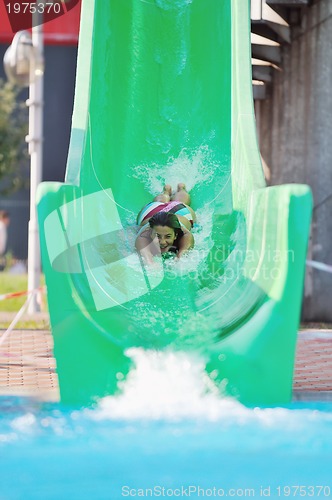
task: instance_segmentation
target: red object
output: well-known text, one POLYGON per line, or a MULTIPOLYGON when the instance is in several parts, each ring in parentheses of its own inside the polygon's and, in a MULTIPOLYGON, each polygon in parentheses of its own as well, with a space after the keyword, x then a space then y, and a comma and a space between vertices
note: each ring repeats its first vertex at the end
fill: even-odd
MULTIPOLYGON (((44 38, 45 44, 66 45, 77 45, 78 41, 80 18, 81 0, 70 0, 65 2, 61 1, 53 4, 49 3, 45 0, 44 20, 43 24, 44 38)), ((32 19, 32 15, 30 11, 37 3, 29 1, 0 0, 0 43, 6 43, 10 44, 15 33, 23 29, 31 29, 32 19)))
POLYGON ((0 295, 0 301, 9 299, 21 296, 27 295, 38 290, 43 290, 46 288, 43 286, 39 287, 39 288, 32 291, 24 291, 9 293, 0 295))

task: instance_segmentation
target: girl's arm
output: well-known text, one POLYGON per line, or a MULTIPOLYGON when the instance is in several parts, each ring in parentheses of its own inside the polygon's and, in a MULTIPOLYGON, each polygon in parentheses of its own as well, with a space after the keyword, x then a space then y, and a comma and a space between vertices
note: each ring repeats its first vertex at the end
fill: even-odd
POLYGON ((179 249, 177 254, 177 258, 180 258, 183 254, 187 253, 190 249, 194 247, 194 238, 191 232, 190 233, 189 231, 184 233, 184 234, 179 241, 179 249))
POLYGON ((154 245, 155 245, 149 234, 149 230, 145 231, 140 235, 136 237, 135 246, 137 250, 140 254, 145 262, 150 265, 152 265, 155 263, 153 257, 153 255, 158 252, 154 252, 154 245))

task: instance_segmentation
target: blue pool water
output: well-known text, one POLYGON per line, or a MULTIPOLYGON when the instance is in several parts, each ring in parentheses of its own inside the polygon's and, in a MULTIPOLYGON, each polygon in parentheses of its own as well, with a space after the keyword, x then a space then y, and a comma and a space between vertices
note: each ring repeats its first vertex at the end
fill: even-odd
POLYGON ((143 498, 301 498, 332 498, 332 403, 293 403, 286 407, 270 408, 247 408, 235 401, 221 397, 204 377, 201 363, 183 355, 155 353, 140 353, 136 355, 137 368, 124 387, 121 395, 105 398, 90 409, 65 408, 58 404, 42 404, 34 401, 11 397, 0 397, 0 500, 23 499, 63 500, 143 498))

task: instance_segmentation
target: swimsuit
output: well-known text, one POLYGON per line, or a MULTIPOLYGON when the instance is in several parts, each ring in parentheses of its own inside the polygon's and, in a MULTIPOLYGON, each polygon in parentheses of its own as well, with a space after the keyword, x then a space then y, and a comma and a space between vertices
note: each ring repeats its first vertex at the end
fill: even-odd
MULTIPOLYGON (((146 220, 150 218, 157 213, 164 212, 170 213, 182 216, 188 219, 193 227, 193 220, 192 215, 190 211, 187 206, 182 203, 178 201, 171 201, 166 203, 160 202, 151 202, 144 207, 139 214, 137 218, 137 224, 139 225, 146 220)), ((137 236, 138 236, 144 231, 149 228, 149 224, 147 221, 139 230, 137 236)), ((181 226, 187 230, 183 223, 179 220, 181 226)))
POLYGON ((193 225, 193 220, 192 215, 190 211, 187 206, 182 203, 178 201, 172 201, 167 203, 157 202, 151 202, 143 208, 138 216, 137 220, 138 226, 147 219, 150 218, 157 213, 161 212, 165 212, 174 214, 182 216, 186 218, 190 221, 192 227, 193 225))

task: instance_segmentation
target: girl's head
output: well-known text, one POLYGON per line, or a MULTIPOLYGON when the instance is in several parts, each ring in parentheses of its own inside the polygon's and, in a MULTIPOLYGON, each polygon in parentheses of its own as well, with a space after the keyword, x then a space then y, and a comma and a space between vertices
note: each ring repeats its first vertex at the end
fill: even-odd
POLYGON ((176 215, 170 213, 164 212, 160 212, 152 216, 149 220, 149 224, 152 230, 152 239, 158 238, 161 251, 161 253, 165 253, 171 251, 171 247, 177 246, 178 240, 183 236, 183 232, 179 221, 176 215))

